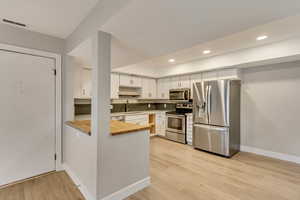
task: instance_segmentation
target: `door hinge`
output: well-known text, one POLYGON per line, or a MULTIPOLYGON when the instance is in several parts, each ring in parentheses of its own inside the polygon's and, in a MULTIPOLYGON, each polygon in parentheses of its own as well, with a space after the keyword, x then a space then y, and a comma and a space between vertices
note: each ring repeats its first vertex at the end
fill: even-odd
POLYGON ((56 162, 57 159, 57 154, 54 154, 54 158, 56 162))
POLYGON ((55 68, 53 71, 53 72, 56 77, 57 72, 55 68))

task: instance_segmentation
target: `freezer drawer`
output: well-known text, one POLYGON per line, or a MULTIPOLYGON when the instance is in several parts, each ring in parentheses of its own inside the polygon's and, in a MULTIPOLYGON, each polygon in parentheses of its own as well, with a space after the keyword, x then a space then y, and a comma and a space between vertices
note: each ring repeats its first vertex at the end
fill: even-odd
POLYGON ((193 129, 193 146, 196 148, 207 151, 226 156, 230 156, 229 149, 229 128, 227 127, 219 127, 207 125, 194 124, 193 129))
POLYGON ((166 131, 166 138, 170 140, 185 144, 186 144, 186 138, 185 136, 187 135, 183 134, 180 134, 168 131, 166 131))

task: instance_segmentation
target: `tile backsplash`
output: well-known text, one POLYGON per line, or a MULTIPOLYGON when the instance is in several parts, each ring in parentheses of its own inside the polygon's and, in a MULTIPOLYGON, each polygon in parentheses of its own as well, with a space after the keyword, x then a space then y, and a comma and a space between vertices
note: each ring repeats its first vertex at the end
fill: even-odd
MULTIPOLYGON (((177 109, 175 108, 176 104, 168 103, 133 103, 131 104, 112 104, 112 106, 111 113, 126 112, 142 111, 157 110, 166 110, 171 111, 177 109)), ((75 115, 82 115, 91 114, 91 104, 75 104, 75 115)))

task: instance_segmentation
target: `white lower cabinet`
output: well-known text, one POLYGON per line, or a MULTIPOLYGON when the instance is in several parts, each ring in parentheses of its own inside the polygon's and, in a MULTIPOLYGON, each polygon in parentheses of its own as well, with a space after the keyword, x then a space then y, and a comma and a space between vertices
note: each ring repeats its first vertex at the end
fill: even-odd
POLYGON ((193 137, 193 116, 194 115, 191 114, 187 115, 187 122, 186 133, 187 143, 190 145, 192 145, 193 137))
POLYGON ((157 112, 156 117, 156 133, 157 135, 165 137, 164 136, 166 135, 165 131, 166 133, 166 112, 157 112))

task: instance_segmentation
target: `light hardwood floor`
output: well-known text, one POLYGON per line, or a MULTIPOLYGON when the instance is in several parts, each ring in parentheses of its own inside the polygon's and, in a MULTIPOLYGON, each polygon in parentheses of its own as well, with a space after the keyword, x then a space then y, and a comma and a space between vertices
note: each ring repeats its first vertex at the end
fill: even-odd
POLYGON ((41 177, 29 180, 22 183, 17 184, 1 189, 0 190, 0 200, 84 200, 84 198, 66 173, 67 172, 55 172, 57 173, 52 173, 41 177))
MULTIPOLYGON (((131 196, 126 200, 300 200, 300 165, 264 157, 247 153, 239 153, 231 159, 224 158, 200 151, 195 150, 189 146, 155 137, 151 139, 151 165, 150 169, 152 185, 149 187, 131 196)), ((40 178, 31 180, 12 186, 0 190, 0 200, 84 200, 82 195, 65 172, 58 172, 40 178)))
POLYGON ((268 158, 248 153, 239 153, 231 159, 224 158, 200 151, 195 150, 189 146, 176 143, 158 138, 153 138, 151 141, 151 179, 152 185, 130 197, 126 200, 300 200, 300 165, 268 158))

